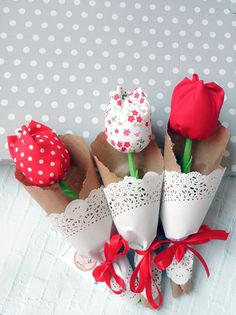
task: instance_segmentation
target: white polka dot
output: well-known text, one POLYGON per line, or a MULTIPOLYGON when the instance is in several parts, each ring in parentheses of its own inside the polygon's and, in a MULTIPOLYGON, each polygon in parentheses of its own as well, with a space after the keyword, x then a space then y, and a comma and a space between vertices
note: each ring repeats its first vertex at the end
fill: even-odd
POLYGON ((50 177, 54 177, 55 174, 52 172, 48 175, 50 175, 50 177))
POLYGON ((79 63, 78 66, 79 69, 85 69, 85 64, 83 63, 79 63))
POLYGON ((150 79, 149 78, 148 83, 150 86, 155 86, 156 82, 154 79, 150 79))
POLYGON ((43 171, 41 170, 39 170, 38 173, 39 175, 43 175, 43 171))
POLYGON ((107 84, 109 80, 108 79, 107 77, 103 77, 102 76, 101 81, 103 84, 107 84))
POLYGON ((95 125, 98 124, 99 120, 97 117, 93 117, 91 121, 93 122, 91 123, 95 125))
POLYGON ((194 44, 191 42, 190 41, 187 45, 188 49, 193 49, 194 48, 194 44))
POLYGON ((227 150, 226 149, 223 153, 224 158, 225 157, 229 157, 230 156, 230 152, 227 150))
POLYGON ((3 106, 7 106, 8 104, 8 100, 6 99, 2 99, 1 102, 2 107, 3 106))
POLYGON ((162 100, 164 97, 163 93, 157 93, 156 95, 157 99, 162 100))
POLYGON ((68 90, 66 88, 62 88, 60 91, 60 94, 63 95, 67 95, 68 94, 68 90))
POLYGON ((164 82, 165 86, 169 87, 170 85, 171 87, 171 81, 169 80, 165 80, 164 82))
POLYGON ((226 62, 231 63, 233 60, 234 59, 230 56, 227 56, 226 58, 226 62))
POLYGON ((164 8, 165 11, 171 11, 171 6, 169 5, 165 5, 164 8))
POLYGON ((215 56, 211 56, 211 60, 212 62, 216 62, 217 61, 217 57, 215 56))
POLYGON ((44 79, 44 75, 42 74, 37 74, 36 76, 37 80, 41 80, 40 81, 44 79))
POLYGON ((232 143, 236 143, 236 136, 232 136, 231 135, 230 140, 232 143))
POLYGON ((34 94, 35 92, 35 88, 31 86, 32 87, 28 87, 27 90, 29 94, 34 94))
POLYGON ((201 62, 202 61, 202 57, 198 55, 198 56, 195 57, 195 59, 197 62, 201 62))
POLYGON ((44 89, 44 94, 48 95, 51 94, 52 91, 51 88, 48 87, 44 89))
POLYGON ((44 147, 43 149, 42 147, 40 150, 40 153, 44 153, 45 151, 44 147))
POLYGON ((228 82, 227 84, 228 88, 231 88, 229 89, 234 88, 234 83, 232 82, 228 82))
POLYGON ((203 68, 203 73, 207 75, 211 74, 210 73, 210 69, 206 68, 204 70, 203 68))
POLYGON ((56 48, 58 49, 55 49, 55 54, 57 55, 61 55, 62 54, 62 50, 60 48, 56 48))
POLYGON ((28 161, 32 161, 33 160, 31 156, 28 156, 28 161))
POLYGON ((220 75, 225 75, 226 74, 226 70, 224 69, 220 69, 219 72, 220 75))
POLYGON ((11 113, 8 115, 8 120, 12 120, 10 121, 15 120, 15 114, 11 113))
POLYGON ((5 132, 5 128, 1 127, 0 128, 0 135, 3 135, 5 132))
POLYGON ((54 75, 53 76, 53 80, 56 81, 56 82, 60 80, 60 75, 56 74, 54 75))
POLYGON ((179 69, 176 67, 175 66, 172 70, 173 73, 175 74, 179 73, 179 69))
POLYGON ((236 114, 236 110, 234 108, 230 108, 229 111, 230 116, 231 115, 235 115, 236 114))
POLYGON ((184 6, 180 6, 179 9, 180 12, 185 12, 186 11, 186 7, 184 6))
POLYGON ((125 69, 127 70, 125 71, 131 72, 133 68, 131 65, 126 65, 125 69))
POLYGON ((43 22, 42 24, 41 22, 41 28, 45 29, 48 28, 48 23, 47 22, 43 22))
POLYGON ((83 130, 82 135, 84 138, 88 138, 90 134, 89 131, 84 131, 83 130))
POLYGON ((158 125, 156 126, 162 127, 164 124, 165 123, 161 120, 157 120, 156 124, 158 125))
POLYGON ((192 25, 194 22, 195 21, 191 18, 188 18, 187 20, 187 24, 192 25))
POLYGON ((52 102, 51 102, 50 106, 51 104, 51 108, 55 109, 58 108, 59 105, 58 102, 54 101, 52 102))
POLYGON ((12 74, 9 72, 5 72, 4 75, 5 78, 7 79, 11 78, 12 74))
POLYGON ((76 93, 78 96, 82 96, 84 93, 85 92, 81 89, 77 89, 76 93))
MULTIPOLYGON (((122 8, 126 8, 126 2, 120 2, 120 7, 122 8)), ((135 5, 139 5, 141 4, 137 4, 135 5)))
POLYGON ((75 121, 78 125, 79 124, 82 122, 82 117, 78 116, 75 117, 75 121))
POLYGON ((51 155, 55 155, 56 154, 55 151, 51 151, 51 155))
POLYGON ((21 60, 17 59, 16 58, 13 62, 15 66, 19 66, 21 64, 21 60))
POLYGON ((42 102, 38 100, 34 102, 34 105, 36 108, 40 108, 42 106, 42 102))
POLYGON ((55 162, 50 162, 50 166, 55 166, 55 162))
POLYGON ((75 106, 76 105, 72 102, 69 102, 67 105, 68 109, 73 109, 75 106))
POLYGON ((32 172, 32 168, 29 167, 28 170, 28 172, 32 172))
POLYGON ((66 117, 62 115, 58 117, 58 122, 63 123, 66 121, 66 117))
POLYGON ((44 54, 46 53, 46 49, 43 47, 42 46, 39 50, 39 53, 43 55, 44 54))

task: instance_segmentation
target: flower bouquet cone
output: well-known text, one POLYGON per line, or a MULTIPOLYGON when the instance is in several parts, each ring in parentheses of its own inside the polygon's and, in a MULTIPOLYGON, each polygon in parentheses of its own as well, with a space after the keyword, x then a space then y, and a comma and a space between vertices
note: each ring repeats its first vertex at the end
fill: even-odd
MULTIPOLYGON (((163 158, 160 150, 151 138, 150 129, 150 106, 147 101, 144 93, 140 88, 131 93, 126 92, 118 88, 112 95, 110 107, 108 107, 106 121, 106 131, 99 134, 91 146, 93 155, 103 182, 105 187, 104 190, 113 219, 116 228, 119 234, 128 242, 131 249, 135 250, 135 258, 133 264, 139 268, 145 264, 147 255, 150 258, 148 267, 143 276, 148 279, 146 282, 135 278, 130 284, 133 291, 141 294, 143 303, 147 306, 158 308, 162 302, 162 298, 160 290, 161 280, 161 273, 153 263, 153 257, 155 252, 151 245, 155 241, 159 216, 159 209, 163 175, 163 158), (131 159, 128 155, 124 153, 132 153, 131 159)), ((138 273, 137 278, 141 275, 138 273)))
POLYGON ((183 293, 189 293, 191 289, 191 282, 194 255, 198 258, 209 276, 209 271, 206 263, 203 258, 192 246, 205 243, 213 239, 224 240, 229 236, 225 231, 213 230, 205 226, 201 226, 219 186, 226 168, 221 167, 221 160, 229 138, 229 131, 218 122, 219 113, 223 102, 224 94, 223 90, 214 83, 204 83, 194 74, 192 81, 186 78, 177 85, 173 93, 168 132, 165 139, 164 157, 165 169, 161 211, 161 219, 166 237, 169 241, 170 246, 159 255, 161 269, 167 269, 167 274, 171 281, 172 291, 173 296, 176 297, 183 293))

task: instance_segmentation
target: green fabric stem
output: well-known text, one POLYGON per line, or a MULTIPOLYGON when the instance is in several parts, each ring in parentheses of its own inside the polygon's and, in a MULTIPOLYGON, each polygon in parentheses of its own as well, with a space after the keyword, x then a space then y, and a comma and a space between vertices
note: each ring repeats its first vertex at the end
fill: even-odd
POLYGON ((59 181, 59 184, 62 190, 66 195, 75 200, 75 199, 79 199, 78 198, 74 192, 73 193, 67 184, 64 180, 60 180, 62 181, 59 181))
POLYGON ((128 162, 129 166, 130 176, 135 178, 138 179, 139 177, 138 173, 138 169, 136 169, 134 158, 134 156, 132 152, 128 153, 128 162))
POLYGON ((186 140, 184 150, 183 156, 181 161, 181 165, 182 171, 183 173, 187 173, 191 172, 192 156, 192 140, 188 138, 186 138, 186 140))

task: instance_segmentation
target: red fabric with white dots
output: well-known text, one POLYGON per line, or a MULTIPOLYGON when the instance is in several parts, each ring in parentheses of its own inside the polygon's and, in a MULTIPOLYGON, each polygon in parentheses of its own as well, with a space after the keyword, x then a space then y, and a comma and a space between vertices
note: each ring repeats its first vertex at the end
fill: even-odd
POLYGON ((28 126, 23 125, 18 136, 8 136, 8 145, 11 156, 18 170, 21 171, 31 185, 42 187, 51 185, 63 179, 70 166, 70 156, 68 151, 62 141, 61 141, 53 130, 42 124, 32 120, 28 126))

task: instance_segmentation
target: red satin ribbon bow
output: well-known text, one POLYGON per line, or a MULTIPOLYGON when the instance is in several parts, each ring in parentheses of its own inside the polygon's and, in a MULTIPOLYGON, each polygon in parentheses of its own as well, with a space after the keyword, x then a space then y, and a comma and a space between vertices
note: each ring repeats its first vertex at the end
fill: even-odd
POLYGON ((97 282, 105 282, 110 289, 116 294, 121 294, 125 289, 125 283, 123 279, 119 276, 116 273, 113 264, 116 260, 125 255, 129 252, 130 249, 127 241, 123 239, 121 235, 117 234, 112 236, 109 243, 106 242, 104 245, 104 251, 105 261, 103 262, 93 270, 93 276, 97 282), (111 281, 112 277, 114 279, 121 289, 120 290, 116 290, 112 289, 111 285, 111 281))
POLYGON ((166 240, 158 241, 154 241, 148 249, 143 251, 139 250, 136 250, 136 254, 143 255, 143 257, 133 272, 130 279, 130 285, 131 291, 136 293, 140 293, 145 290, 148 300, 151 306, 156 309, 160 307, 162 303, 163 298, 161 293, 158 287, 153 278, 152 271, 152 256, 158 248, 165 244, 173 244, 159 253, 155 257, 153 262, 159 270, 164 270, 173 262, 174 256, 179 263, 184 256, 187 250, 191 251, 200 261, 204 267, 208 277, 210 275, 208 267, 204 259, 197 250, 191 247, 191 245, 198 245, 206 243, 212 240, 227 240, 229 233, 223 230, 214 230, 210 229, 207 225, 202 225, 197 233, 191 235, 184 240, 180 241, 166 240), (157 289, 159 296, 159 304, 157 304, 153 297, 152 292, 152 283, 154 283, 157 289), (136 287, 136 281, 138 277, 138 283, 136 287))
POLYGON ((204 244, 212 240, 227 240, 229 233, 223 230, 213 230, 206 225, 202 225, 197 233, 191 235, 185 239, 181 241, 177 241, 169 240, 162 241, 162 244, 172 244, 167 248, 157 254, 154 260, 155 265, 161 270, 165 270, 172 262, 175 257, 179 263, 182 260, 187 250, 191 251, 199 260, 202 264, 205 270, 208 277, 211 276, 206 262, 197 250, 191 247, 191 245, 199 245, 204 244))
POLYGON ((158 286, 154 280, 152 272, 152 263, 153 253, 162 245, 161 241, 154 241, 151 245, 147 250, 136 250, 136 253, 143 256, 141 260, 133 272, 130 279, 130 288, 132 292, 136 293, 140 293, 144 291, 145 290, 147 298, 150 304, 154 309, 158 309, 161 306, 163 299, 161 292, 158 286), (152 284, 153 282, 158 292, 159 300, 159 305, 154 299, 152 293, 152 284), (136 284, 137 277, 138 279, 137 283, 136 284))

